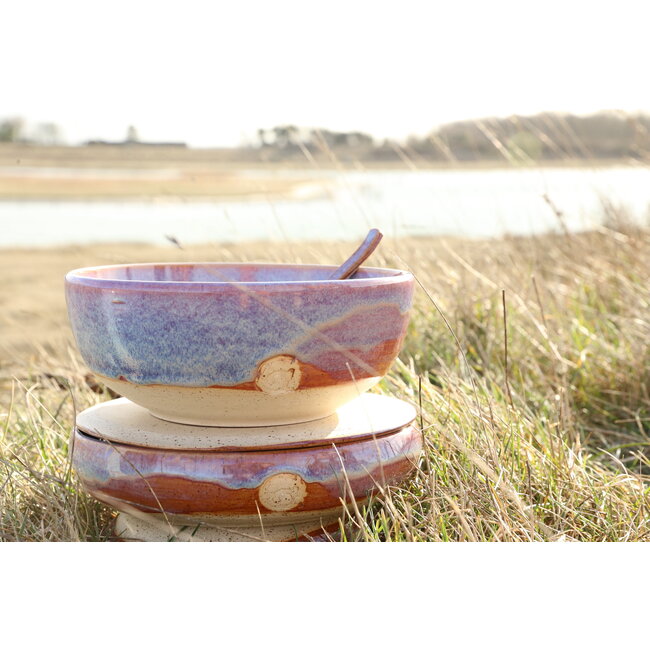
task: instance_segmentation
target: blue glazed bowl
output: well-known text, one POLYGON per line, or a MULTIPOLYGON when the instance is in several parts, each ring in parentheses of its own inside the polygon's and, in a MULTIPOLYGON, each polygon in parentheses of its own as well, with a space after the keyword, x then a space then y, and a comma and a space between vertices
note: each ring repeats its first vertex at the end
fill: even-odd
POLYGON ((72 330, 84 360, 106 385, 165 420, 214 426, 256 426, 291 423, 325 417, 384 377, 401 348, 408 323, 414 285, 412 274, 400 270, 364 268, 352 280, 327 280, 335 266, 191 263, 162 263, 96 267, 74 270, 66 275, 66 297, 72 330))

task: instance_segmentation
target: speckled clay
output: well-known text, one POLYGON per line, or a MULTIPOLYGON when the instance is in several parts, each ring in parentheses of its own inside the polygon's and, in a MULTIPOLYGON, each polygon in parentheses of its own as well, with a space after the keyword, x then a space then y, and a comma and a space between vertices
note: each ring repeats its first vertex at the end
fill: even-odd
POLYGON ((406 331, 414 281, 410 273, 391 269, 362 268, 352 280, 326 280, 335 267, 319 266, 198 263, 194 264, 148 264, 99 267, 76 270, 66 275, 66 295, 73 332, 85 362, 107 385, 162 418, 183 423, 218 426, 249 426, 294 423, 324 417, 375 384, 388 370, 400 350, 406 331))
POLYGON ((84 487, 91 495, 122 512, 115 529, 119 537, 163 540, 171 534, 178 539, 183 525, 189 539, 239 540, 244 539, 293 539, 320 534, 322 528, 330 529, 343 514, 343 504, 364 503, 374 489, 403 482, 413 471, 422 447, 422 434, 412 424, 416 411, 409 405, 387 396, 365 395, 337 411, 337 416, 318 421, 316 433, 307 424, 303 437, 290 427, 277 427, 270 436, 260 427, 251 431, 251 446, 245 447, 244 437, 207 429, 205 437, 212 440, 213 448, 196 448, 198 427, 176 425, 179 435, 174 447, 137 446, 133 439, 157 444, 170 426, 124 400, 108 401, 85 411, 78 417, 72 462, 84 487), (377 422, 362 416, 369 408, 384 413, 387 428, 376 429, 377 422))

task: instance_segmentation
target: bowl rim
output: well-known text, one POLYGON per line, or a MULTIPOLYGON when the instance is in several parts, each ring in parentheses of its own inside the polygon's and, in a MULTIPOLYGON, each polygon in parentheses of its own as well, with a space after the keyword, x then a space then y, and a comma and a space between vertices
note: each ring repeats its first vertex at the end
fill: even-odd
POLYGON ((214 288, 233 286, 262 287, 279 287, 283 286, 298 287, 307 287, 313 285, 321 287, 332 286, 358 287, 372 285, 384 285, 413 281, 413 274, 409 271, 387 267, 375 267, 361 266, 361 270, 378 272, 377 276, 362 278, 350 278, 342 280, 290 280, 234 281, 224 280, 204 281, 145 280, 94 277, 84 274, 107 269, 164 266, 182 267, 187 266, 240 267, 248 267, 252 266, 278 268, 296 267, 314 269, 328 269, 333 271, 339 267, 332 265, 242 262, 198 262, 153 262, 90 266, 70 270, 65 276, 65 284, 102 288, 115 288, 126 289, 131 288, 166 289, 181 288, 185 289, 214 288))

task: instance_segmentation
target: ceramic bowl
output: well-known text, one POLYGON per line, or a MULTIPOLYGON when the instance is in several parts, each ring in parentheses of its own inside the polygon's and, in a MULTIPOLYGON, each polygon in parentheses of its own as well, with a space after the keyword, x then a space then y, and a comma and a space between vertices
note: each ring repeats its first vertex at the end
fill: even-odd
POLYGON ((66 275, 66 299, 73 332, 84 360, 106 385, 164 420, 210 426, 257 426, 294 423, 325 417, 378 382, 398 355, 406 332, 415 281, 410 273, 393 269, 362 268, 352 280, 327 280, 335 266, 195 263, 159 263, 95 267, 72 271, 66 275))
POLYGON ((167 520, 181 526, 201 523, 223 529, 245 529, 257 536, 276 527, 290 540, 298 530, 313 531, 336 522, 343 513, 343 502, 357 501, 360 508, 374 490, 401 483, 413 472, 422 444, 422 435, 416 427, 407 426, 385 436, 320 447, 274 450, 248 450, 236 452, 147 448, 108 442, 76 430, 74 449, 74 466, 83 486, 95 498, 121 511, 147 521, 164 511, 167 520))
POLYGON ((303 534, 315 535, 321 527, 335 524, 354 500, 361 507, 373 491, 403 482, 415 469, 422 447, 422 433, 413 424, 417 411, 406 402, 382 395, 364 394, 337 410, 333 416, 306 423, 249 429, 181 425, 160 420, 126 399, 117 399, 91 406, 77 416, 72 463, 84 487, 92 496, 122 512, 115 525, 119 536, 157 541, 158 534, 169 537, 168 523, 189 529, 198 540, 241 541, 246 538, 293 539, 303 534))

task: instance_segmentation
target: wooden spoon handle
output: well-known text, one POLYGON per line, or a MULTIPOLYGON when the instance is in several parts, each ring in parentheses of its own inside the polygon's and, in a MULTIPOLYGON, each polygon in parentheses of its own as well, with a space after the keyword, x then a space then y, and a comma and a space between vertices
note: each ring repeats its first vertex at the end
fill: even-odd
POLYGON ((330 275, 328 279, 333 280, 350 278, 357 271, 359 267, 372 253, 377 247, 383 236, 381 232, 377 229, 371 229, 363 242, 347 260, 330 275))

